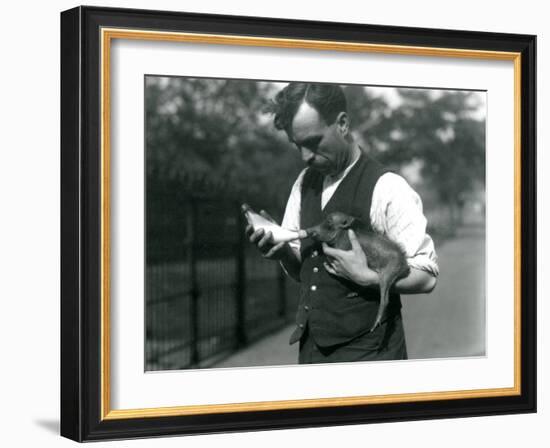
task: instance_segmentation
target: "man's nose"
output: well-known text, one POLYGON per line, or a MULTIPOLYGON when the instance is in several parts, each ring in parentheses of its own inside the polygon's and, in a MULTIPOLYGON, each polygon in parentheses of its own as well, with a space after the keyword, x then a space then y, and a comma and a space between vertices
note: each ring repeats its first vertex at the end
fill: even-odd
POLYGON ((311 162, 315 155, 313 152, 308 149, 304 147, 301 148, 301 153, 302 159, 304 163, 308 164, 311 162))

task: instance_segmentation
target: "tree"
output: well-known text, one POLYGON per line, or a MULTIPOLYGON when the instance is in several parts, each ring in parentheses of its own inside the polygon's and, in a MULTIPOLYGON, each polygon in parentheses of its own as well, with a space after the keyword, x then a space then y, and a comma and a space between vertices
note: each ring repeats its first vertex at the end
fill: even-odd
MULTIPOLYGON (((270 117, 261 114, 265 103, 280 86, 267 82, 235 80, 148 76, 146 80, 146 151, 148 184, 165 179, 182 179, 196 185, 195 179, 214 181, 244 200, 265 208, 280 218, 289 190, 298 172, 302 167, 299 156, 287 142, 285 134, 274 129, 270 117)), ((461 206, 468 194, 485 185, 485 121, 476 118, 478 96, 470 92, 426 89, 397 89, 397 101, 389 101, 363 86, 344 86, 353 129, 362 146, 372 151, 384 163, 397 171, 416 165, 421 184, 436 192, 438 201, 449 208, 452 227, 459 222, 461 206)))
POLYGON ((400 169, 413 163, 420 167, 420 175, 423 181, 437 192, 440 202, 449 206, 450 223, 453 228, 460 223, 462 206, 467 195, 485 184, 485 121, 477 119, 474 114, 479 108, 475 96, 471 92, 457 91, 436 91, 424 89, 398 89, 401 103, 391 110, 386 104, 379 104, 375 119, 371 119, 369 125, 361 129, 361 138, 368 143, 383 163, 400 169))
POLYGON ((262 115, 262 110, 272 88, 270 83, 240 80, 147 77, 146 82, 146 145, 148 181, 153 182, 160 179, 174 179, 204 178, 223 182, 227 188, 246 200, 268 208, 277 215, 281 215, 291 184, 300 167, 299 158, 291 149, 281 133, 275 131, 269 119, 262 115))

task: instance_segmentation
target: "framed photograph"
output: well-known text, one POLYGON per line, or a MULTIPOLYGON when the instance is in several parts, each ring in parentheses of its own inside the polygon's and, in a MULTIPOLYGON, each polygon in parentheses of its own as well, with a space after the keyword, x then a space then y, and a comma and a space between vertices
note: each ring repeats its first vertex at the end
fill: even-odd
POLYGON ((87 7, 61 12, 61 435, 80 441, 536 412, 536 285, 535 36, 525 35, 87 7))

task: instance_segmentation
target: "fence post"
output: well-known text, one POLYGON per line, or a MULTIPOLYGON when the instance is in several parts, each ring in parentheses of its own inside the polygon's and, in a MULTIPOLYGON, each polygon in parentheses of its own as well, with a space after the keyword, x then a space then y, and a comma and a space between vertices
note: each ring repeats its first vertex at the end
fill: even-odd
POLYGON ((188 241, 189 241, 188 252, 188 262, 190 278, 191 313, 191 365, 198 365, 200 360, 199 345, 199 296, 200 294, 198 281, 197 268, 196 240, 197 218, 197 205, 195 199, 191 198, 189 202, 189 209, 186 217, 187 221, 188 241))
POLYGON ((236 291, 236 315, 237 319, 236 326, 237 345, 241 347, 247 344, 246 323, 246 257, 245 253, 246 245, 246 236, 244 232, 246 221, 238 203, 236 203, 237 217, 237 229, 236 266, 237 275, 235 293, 236 291))

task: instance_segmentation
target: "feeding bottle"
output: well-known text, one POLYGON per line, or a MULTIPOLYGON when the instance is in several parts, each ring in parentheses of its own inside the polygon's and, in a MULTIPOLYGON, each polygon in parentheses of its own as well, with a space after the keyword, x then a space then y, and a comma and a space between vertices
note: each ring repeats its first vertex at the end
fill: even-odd
POLYGON ((248 222, 252 227, 254 231, 261 229, 263 229, 266 233, 271 231, 273 238, 272 242, 275 244, 292 241, 298 239, 302 239, 307 237, 307 232, 303 230, 298 230, 298 231, 286 229, 258 214, 247 204, 242 204, 241 208, 248 222))

